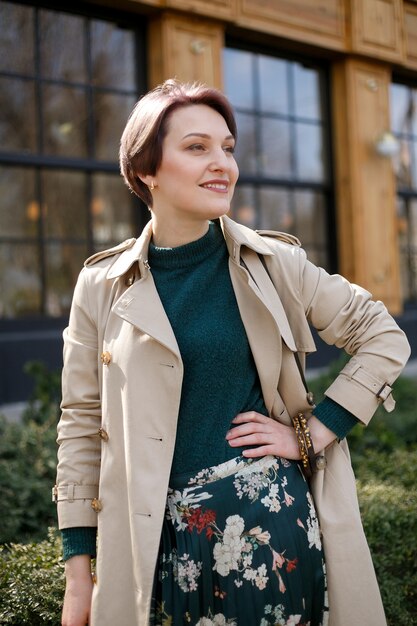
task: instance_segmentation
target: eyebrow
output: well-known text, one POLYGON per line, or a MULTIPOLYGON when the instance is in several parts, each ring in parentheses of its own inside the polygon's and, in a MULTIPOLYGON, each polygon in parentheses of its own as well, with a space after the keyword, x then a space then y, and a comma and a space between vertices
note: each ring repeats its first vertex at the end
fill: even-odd
MULTIPOLYGON (((206 133, 192 132, 187 134, 181 139, 183 139, 194 136, 203 138, 208 139, 209 139, 212 137, 206 133)), ((233 139, 234 140, 235 139, 233 135, 231 134, 227 136, 226 135, 225 140, 233 139)))

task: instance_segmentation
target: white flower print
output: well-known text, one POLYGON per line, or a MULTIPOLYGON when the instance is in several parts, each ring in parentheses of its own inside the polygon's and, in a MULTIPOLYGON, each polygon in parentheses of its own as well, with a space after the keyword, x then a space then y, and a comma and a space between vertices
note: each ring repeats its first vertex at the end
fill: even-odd
POLYGON ((195 626, 237 626, 237 622, 233 619, 226 620, 225 615, 218 613, 211 618, 209 617, 203 617, 199 619, 195 626))
POLYGON ((244 548, 246 543, 242 536, 244 529, 244 521, 239 515, 229 516, 226 520, 226 526, 223 535, 223 542, 217 542, 214 547, 213 551, 213 555, 215 559, 215 564, 213 567, 220 575, 227 576, 231 570, 238 570, 244 548))
POLYGON ((173 521, 177 526, 177 530, 185 530, 187 527, 187 521, 183 519, 183 512, 185 508, 197 508, 200 502, 209 499, 213 496, 207 492, 195 493, 196 487, 191 487, 183 490, 182 492, 177 490, 169 490, 167 501, 168 510, 166 514, 166 518, 173 521))
POLYGON ((197 580, 201 574, 202 566, 202 562, 195 562, 194 560, 190 559, 188 554, 184 554, 182 557, 178 557, 175 550, 173 550, 172 559, 174 579, 178 584, 181 590, 185 592, 196 591, 198 588, 197 580))

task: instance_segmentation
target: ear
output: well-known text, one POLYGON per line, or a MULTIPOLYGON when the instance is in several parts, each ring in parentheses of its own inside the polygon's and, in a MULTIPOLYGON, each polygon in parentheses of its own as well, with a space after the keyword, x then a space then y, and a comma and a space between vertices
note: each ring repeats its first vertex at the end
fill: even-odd
POLYGON ((154 178, 155 177, 148 174, 149 175, 142 175, 139 173, 137 173, 137 177, 146 185, 150 188, 151 184, 155 182, 154 178))

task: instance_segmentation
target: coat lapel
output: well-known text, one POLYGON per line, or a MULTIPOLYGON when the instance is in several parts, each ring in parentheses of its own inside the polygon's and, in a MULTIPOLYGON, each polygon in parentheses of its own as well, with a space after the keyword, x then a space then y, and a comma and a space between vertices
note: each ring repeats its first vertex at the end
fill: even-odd
POLYGON ((145 227, 140 238, 136 242, 133 247, 122 253, 108 271, 107 279, 121 278, 137 264, 139 278, 122 294, 112 307, 114 313, 163 345, 181 359, 179 348, 172 328, 164 309, 151 274, 147 259, 149 243, 152 235, 152 224, 150 221, 145 227))

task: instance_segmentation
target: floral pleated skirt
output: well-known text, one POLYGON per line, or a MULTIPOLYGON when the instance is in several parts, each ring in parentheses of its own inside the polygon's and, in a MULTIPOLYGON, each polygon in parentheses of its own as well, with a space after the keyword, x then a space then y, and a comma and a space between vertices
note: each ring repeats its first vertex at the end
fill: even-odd
POLYGON ((318 521, 309 489, 297 463, 268 455, 255 461, 239 457, 196 473, 172 477, 168 497, 152 603, 151 626, 224 626, 325 626, 328 622, 325 568, 318 521))

